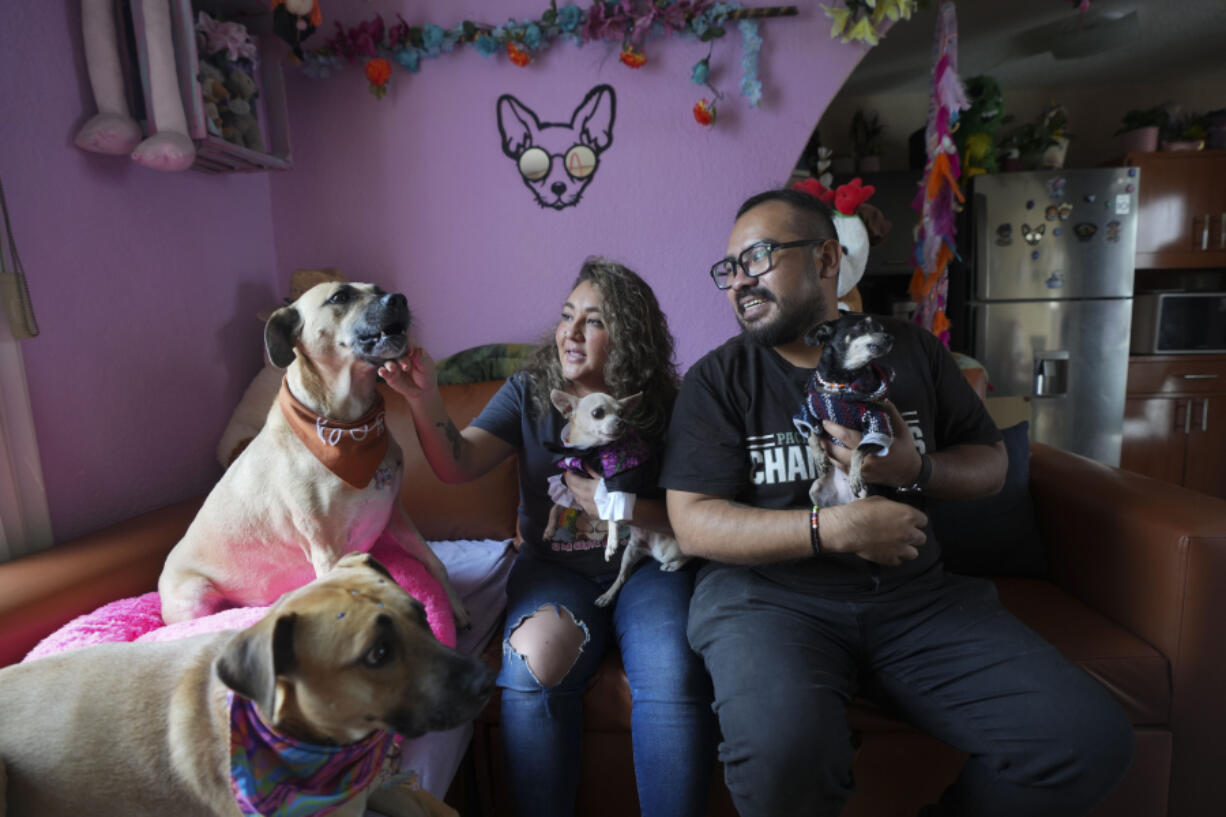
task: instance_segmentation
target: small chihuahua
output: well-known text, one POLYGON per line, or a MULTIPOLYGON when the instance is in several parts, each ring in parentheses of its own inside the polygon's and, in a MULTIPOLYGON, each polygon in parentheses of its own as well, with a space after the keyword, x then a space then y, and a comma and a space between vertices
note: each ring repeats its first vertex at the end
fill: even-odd
MULTIPOLYGON (((619 511, 625 498, 618 494, 637 493, 637 488, 648 487, 634 482, 634 471, 647 462, 651 453, 646 443, 621 417, 641 400, 641 392, 619 400, 599 391, 579 398, 557 389, 551 391, 551 402, 568 422, 561 432, 562 444, 574 454, 563 457, 558 464, 562 470, 589 475, 588 467, 602 475, 603 492, 610 500, 603 503, 601 487, 597 489, 597 500, 608 523, 605 558, 610 561, 619 546, 619 511)), ((629 526, 630 536, 616 580, 595 602, 600 608, 610 604, 636 563, 649 554, 656 559, 664 571, 675 571, 689 561, 673 537, 629 526)), ((556 530, 560 513, 566 508, 561 504, 554 504, 544 536, 547 542, 556 530)), ((550 478, 550 494, 556 501, 568 493, 560 473, 550 478)))
MULTIPOLYGON (((867 492, 861 473, 864 459, 871 453, 887 453, 894 437, 889 418, 883 408, 891 373, 876 362, 892 349, 893 339, 878 321, 867 315, 843 315, 836 319, 819 324, 804 336, 809 345, 823 347, 818 366, 807 383, 802 411, 793 417, 797 430, 806 437, 814 459, 817 477, 810 489, 811 499, 818 505, 819 488, 830 469, 830 460, 822 441, 824 419, 860 431, 863 438, 852 455, 848 478, 850 491, 855 498, 863 498, 867 492)), ((843 444, 832 437, 836 445, 843 444)))

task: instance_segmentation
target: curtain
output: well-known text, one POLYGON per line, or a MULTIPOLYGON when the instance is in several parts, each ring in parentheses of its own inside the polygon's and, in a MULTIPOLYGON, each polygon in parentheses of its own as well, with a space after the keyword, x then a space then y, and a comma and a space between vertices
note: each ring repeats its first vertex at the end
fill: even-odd
POLYGON ((3 213, 4 229, 0 234, 0 563, 48 547, 52 544, 52 533, 23 360, 18 338, 32 337, 38 332, 25 283, 25 278, 14 243, 2 187, 0 187, 0 209, 3 213))

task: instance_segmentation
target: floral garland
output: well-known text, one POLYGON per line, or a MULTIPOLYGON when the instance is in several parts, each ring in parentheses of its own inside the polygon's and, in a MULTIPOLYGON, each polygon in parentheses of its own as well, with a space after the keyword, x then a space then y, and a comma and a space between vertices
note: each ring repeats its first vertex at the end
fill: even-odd
POLYGON ((822 6, 823 10, 832 21, 831 38, 841 38, 842 42, 860 41, 870 46, 877 45, 883 32, 885 21, 895 22, 900 19, 909 20, 918 7, 918 0, 843 0, 844 6, 822 6))
MULTIPOLYGON (((550 7, 536 20, 511 20, 499 26, 487 26, 465 20, 448 29, 434 24, 411 25, 398 15, 396 23, 387 27, 380 15, 349 29, 337 21, 335 35, 320 48, 304 52, 303 72, 310 77, 328 78, 346 63, 362 61, 371 92, 378 98, 385 96, 391 79, 393 62, 410 73, 419 73, 423 59, 436 57, 468 44, 485 58, 504 52, 512 65, 527 67, 537 55, 557 42, 570 41, 580 46, 595 41, 620 43, 619 61, 635 70, 649 61, 641 46, 653 38, 674 34, 711 43, 727 34, 726 24, 735 21, 742 37, 741 92, 752 108, 761 105, 763 90, 758 74, 758 59, 762 44, 758 19, 797 15, 796 5, 745 9, 736 2, 714 2, 710 0, 595 0, 586 11, 573 3, 558 7, 557 0, 551 0, 550 7)), ((717 100, 724 96, 709 83, 711 52, 692 67, 691 80, 710 89, 717 100)), ((693 107, 694 119, 706 127, 715 123, 716 102, 704 98, 693 107)), ((895 3, 906 0, 876 0, 895 3)))

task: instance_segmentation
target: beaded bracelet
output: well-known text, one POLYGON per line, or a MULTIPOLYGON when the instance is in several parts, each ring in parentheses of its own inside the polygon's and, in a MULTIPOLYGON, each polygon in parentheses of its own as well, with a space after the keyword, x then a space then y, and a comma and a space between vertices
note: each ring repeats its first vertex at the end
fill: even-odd
POLYGON ((814 504, 810 513, 810 542, 813 553, 816 556, 821 554, 821 549, 819 523, 819 516, 820 506, 814 504))

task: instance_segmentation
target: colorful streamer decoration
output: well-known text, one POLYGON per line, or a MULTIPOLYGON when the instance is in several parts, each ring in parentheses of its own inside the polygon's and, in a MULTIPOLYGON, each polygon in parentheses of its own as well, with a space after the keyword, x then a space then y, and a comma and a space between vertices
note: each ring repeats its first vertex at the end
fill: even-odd
POLYGON ((955 214, 965 199, 958 185, 961 172, 959 156, 951 134, 961 112, 970 106, 957 73, 957 30, 955 5, 947 0, 939 6, 933 52, 932 92, 925 135, 927 156, 924 178, 912 207, 921 214, 916 244, 913 256, 914 270, 909 289, 912 299, 917 305, 913 318, 915 322, 932 332, 948 347, 950 340, 950 322, 945 312, 948 290, 948 265, 957 256, 955 239, 956 231, 955 214))

